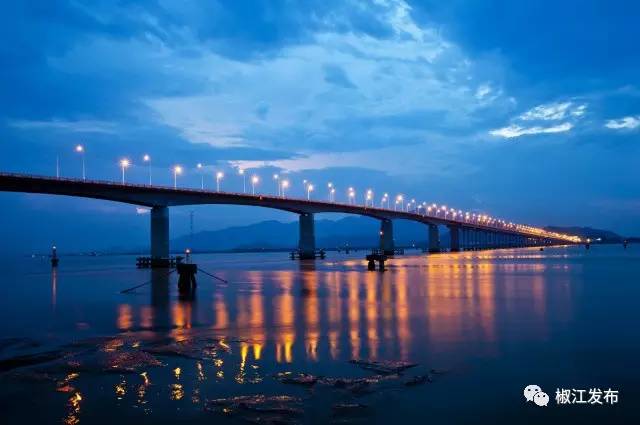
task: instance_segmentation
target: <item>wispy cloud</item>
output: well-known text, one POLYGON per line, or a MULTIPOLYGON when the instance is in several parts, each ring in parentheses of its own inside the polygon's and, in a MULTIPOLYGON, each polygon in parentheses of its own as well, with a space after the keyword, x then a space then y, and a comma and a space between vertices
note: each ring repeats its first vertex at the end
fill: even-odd
POLYGON ((632 130, 640 127, 640 116, 627 116, 617 119, 613 119, 609 120, 605 123, 605 127, 616 130, 632 130))
POLYGON ((18 120, 10 121, 9 125, 15 128, 27 130, 37 130, 41 129, 66 131, 72 133, 97 133, 114 134, 117 130, 116 124, 108 121, 90 120, 67 121, 54 119, 54 120, 43 121, 33 120, 18 120))
POLYGON ((567 132, 574 128, 576 122, 585 115, 587 108, 587 104, 579 104, 577 105, 572 101, 541 104, 519 115, 512 119, 513 123, 507 126, 489 131, 489 135, 506 138, 514 138, 527 135, 548 134, 567 132), (555 125, 550 125, 549 121, 565 121, 555 125))
POLYGON ((563 102, 561 103, 552 103, 540 105, 533 108, 519 116, 520 119, 525 121, 538 120, 548 121, 553 120, 562 120, 571 115, 577 117, 584 115, 586 108, 585 104, 575 106, 573 102, 563 102))
POLYGON ((545 127, 538 126, 532 127, 522 127, 514 124, 499 129, 491 130, 490 134, 494 136, 498 136, 506 138, 514 138, 526 135, 560 133, 569 131, 573 128, 573 124, 566 122, 555 126, 545 127))

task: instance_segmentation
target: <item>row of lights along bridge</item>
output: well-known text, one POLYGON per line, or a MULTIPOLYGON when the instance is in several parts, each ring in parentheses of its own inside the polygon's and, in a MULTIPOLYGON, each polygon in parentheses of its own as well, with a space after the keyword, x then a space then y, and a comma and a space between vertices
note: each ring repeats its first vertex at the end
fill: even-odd
MULTIPOLYGON (((486 215, 474 214, 435 204, 419 203, 413 198, 405 202, 404 195, 400 194, 395 197, 393 204, 394 211, 402 211, 449 219, 506 227, 522 228, 527 226, 510 223, 486 215)), ((284 198, 291 185, 289 180, 284 178, 278 174, 273 174, 277 196, 284 198)), ((126 184, 126 170, 134 164, 127 158, 123 158, 119 162, 122 184, 126 184)), ((368 189, 364 194, 362 203, 366 207, 375 207, 374 193, 372 189, 368 189)), ((82 163, 82 179, 86 179, 85 149, 84 145, 77 145, 74 150, 80 155, 82 163)), ((174 188, 178 188, 178 176, 184 172, 184 168, 180 165, 176 165, 171 168, 174 184, 174 188)), ((141 158, 148 170, 148 184, 152 185, 151 160, 150 155, 146 154, 141 158)), ((327 195, 329 202, 336 202, 336 188, 330 181, 327 185, 327 195)), ((311 200, 311 195, 315 188, 314 184, 306 180, 302 180, 307 200, 311 200)), ((349 205, 357 205, 356 190, 350 186, 346 192, 349 205)), ((391 203, 389 194, 385 192, 380 199, 379 208, 391 209, 391 203)), ((254 173, 250 180, 251 194, 256 195, 256 188, 260 182, 260 177, 254 173)), ((223 172, 218 171, 214 173, 216 191, 220 191, 221 183, 225 176, 223 172)), ((198 163, 196 167, 201 177, 201 189, 205 189, 205 174, 202 170, 204 164, 198 163)), ((238 169, 238 175, 242 178, 243 186, 243 193, 247 193, 246 175, 244 169, 238 169)), ((58 160, 56 166, 56 176, 60 177, 58 160)))

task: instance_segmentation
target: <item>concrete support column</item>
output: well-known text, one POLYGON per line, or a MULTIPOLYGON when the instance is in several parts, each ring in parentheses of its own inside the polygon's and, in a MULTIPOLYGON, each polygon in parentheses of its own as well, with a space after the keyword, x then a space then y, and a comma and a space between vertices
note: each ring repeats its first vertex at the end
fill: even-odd
POLYGON ((314 215, 311 213, 304 213, 299 215, 299 242, 298 246, 300 259, 311 259, 315 258, 315 236, 314 215))
POLYGON ((150 243, 151 259, 165 259, 169 258, 169 209, 165 206, 156 206, 151 209, 150 220, 150 243))
POLYGON ((451 252, 459 252, 460 250, 460 230, 459 226, 451 225, 450 227, 449 225, 450 237, 450 248, 451 252))
POLYGON ((429 229, 428 230, 428 236, 429 252, 432 253, 440 252, 440 246, 439 229, 437 225, 433 224, 428 224, 429 229))
POLYGON ((380 225, 380 249, 384 254, 389 255, 393 255, 395 248, 394 243, 393 228, 393 224, 391 220, 386 219, 382 219, 380 225))

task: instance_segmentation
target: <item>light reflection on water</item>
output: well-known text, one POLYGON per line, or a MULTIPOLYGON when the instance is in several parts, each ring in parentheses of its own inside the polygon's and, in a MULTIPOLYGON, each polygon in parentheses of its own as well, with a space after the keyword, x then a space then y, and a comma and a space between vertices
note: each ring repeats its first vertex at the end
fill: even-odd
MULTIPOLYGON (((612 277, 624 283, 638 277, 637 269, 628 266, 639 259, 637 249, 611 254, 606 247, 594 247, 588 256, 579 248, 496 251, 393 258, 386 273, 368 272, 362 258, 333 258, 326 262, 289 262, 280 254, 205 255, 193 257, 200 267, 229 281, 224 284, 199 273, 195 297, 178 296, 175 275, 162 271, 134 270, 131 257, 121 257, 114 268, 114 258, 63 259, 59 270, 50 271, 42 264, 31 274, 15 277, 23 282, 20 288, 3 287, 5 303, 0 326, 2 338, 27 337, 53 345, 98 336, 119 336, 105 342, 101 349, 106 352, 143 348, 151 338, 184 343, 200 338, 215 338, 219 348, 199 347, 205 355, 201 358, 159 356, 166 367, 141 370, 132 375, 75 374, 65 382, 77 390, 66 395, 63 422, 73 424, 86 420, 96 423, 103 413, 110 417, 137 417, 131 406, 138 406, 144 415, 171 418, 185 414, 184 402, 196 406, 188 415, 204 422, 212 419, 201 411, 205 400, 247 393, 295 391, 272 379, 272 373, 282 370, 340 376, 363 374, 346 362, 355 358, 411 361, 430 366, 461 371, 478 361, 500 363, 487 369, 517 375, 517 366, 543 347, 556 359, 571 353, 577 343, 583 351, 602 344, 579 327, 603 316, 596 300, 606 293, 616 316, 633 309, 624 298, 638 287, 616 288, 607 293, 601 282, 612 277), (154 283, 129 294, 118 294, 119 290, 152 278, 154 283), (98 388, 109 388, 118 408, 108 404, 98 388), (169 406, 158 403, 161 398, 179 404, 181 413, 169 406), (32 303, 19 303, 27 291, 32 303), (598 256, 598 248, 607 255, 598 256)), ((454 379, 457 386, 448 389, 461 392, 476 384, 477 375, 454 379)), ((604 332, 597 336, 619 346, 628 333, 604 332)), ((424 388, 407 395, 406 400, 423 402, 424 388)), ((43 402, 54 417, 54 396, 45 396, 43 402)), ((581 369, 574 365, 567 378, 575 379, 581 369)), ((420 410, 409 406, 408 414, 420 419, 420 410)), ((17 386, 33 392, 30 381, 17 386)), ((469 400, 477 412, 482 400, 469 400)), ((549 372, 537 370, 538 377, 549 372)), ((440 388, 450 386, 444 379, 440 388)), ((637 344, 629 352, 637 354, 637 344)), ((506 396, 518 400, 517 393, 506 396)))

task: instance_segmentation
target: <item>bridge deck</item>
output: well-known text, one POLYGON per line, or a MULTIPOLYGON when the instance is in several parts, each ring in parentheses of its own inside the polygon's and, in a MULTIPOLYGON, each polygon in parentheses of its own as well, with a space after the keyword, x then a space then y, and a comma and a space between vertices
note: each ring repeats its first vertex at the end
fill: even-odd
POLYGON ((0 173, 0 191, 61 195, 107 200, 149 207, 160 206, 176 206, 206 204, 222 204, 255 206, 283 210, 299 214, 328 213, 341 213, 367 216, 383 220, 404 219, 429 224, 435 224, 474 230, 496 232, 533 238, 544 238, 555 242, 580 243, 579 237, 549 232, 534 227, 476 218, 444 216, 442 212, 399 211, 377 207, 268 195, 225 192, 187 188, 182 188, 106 181, 51 177, 9 173, 0 173))

